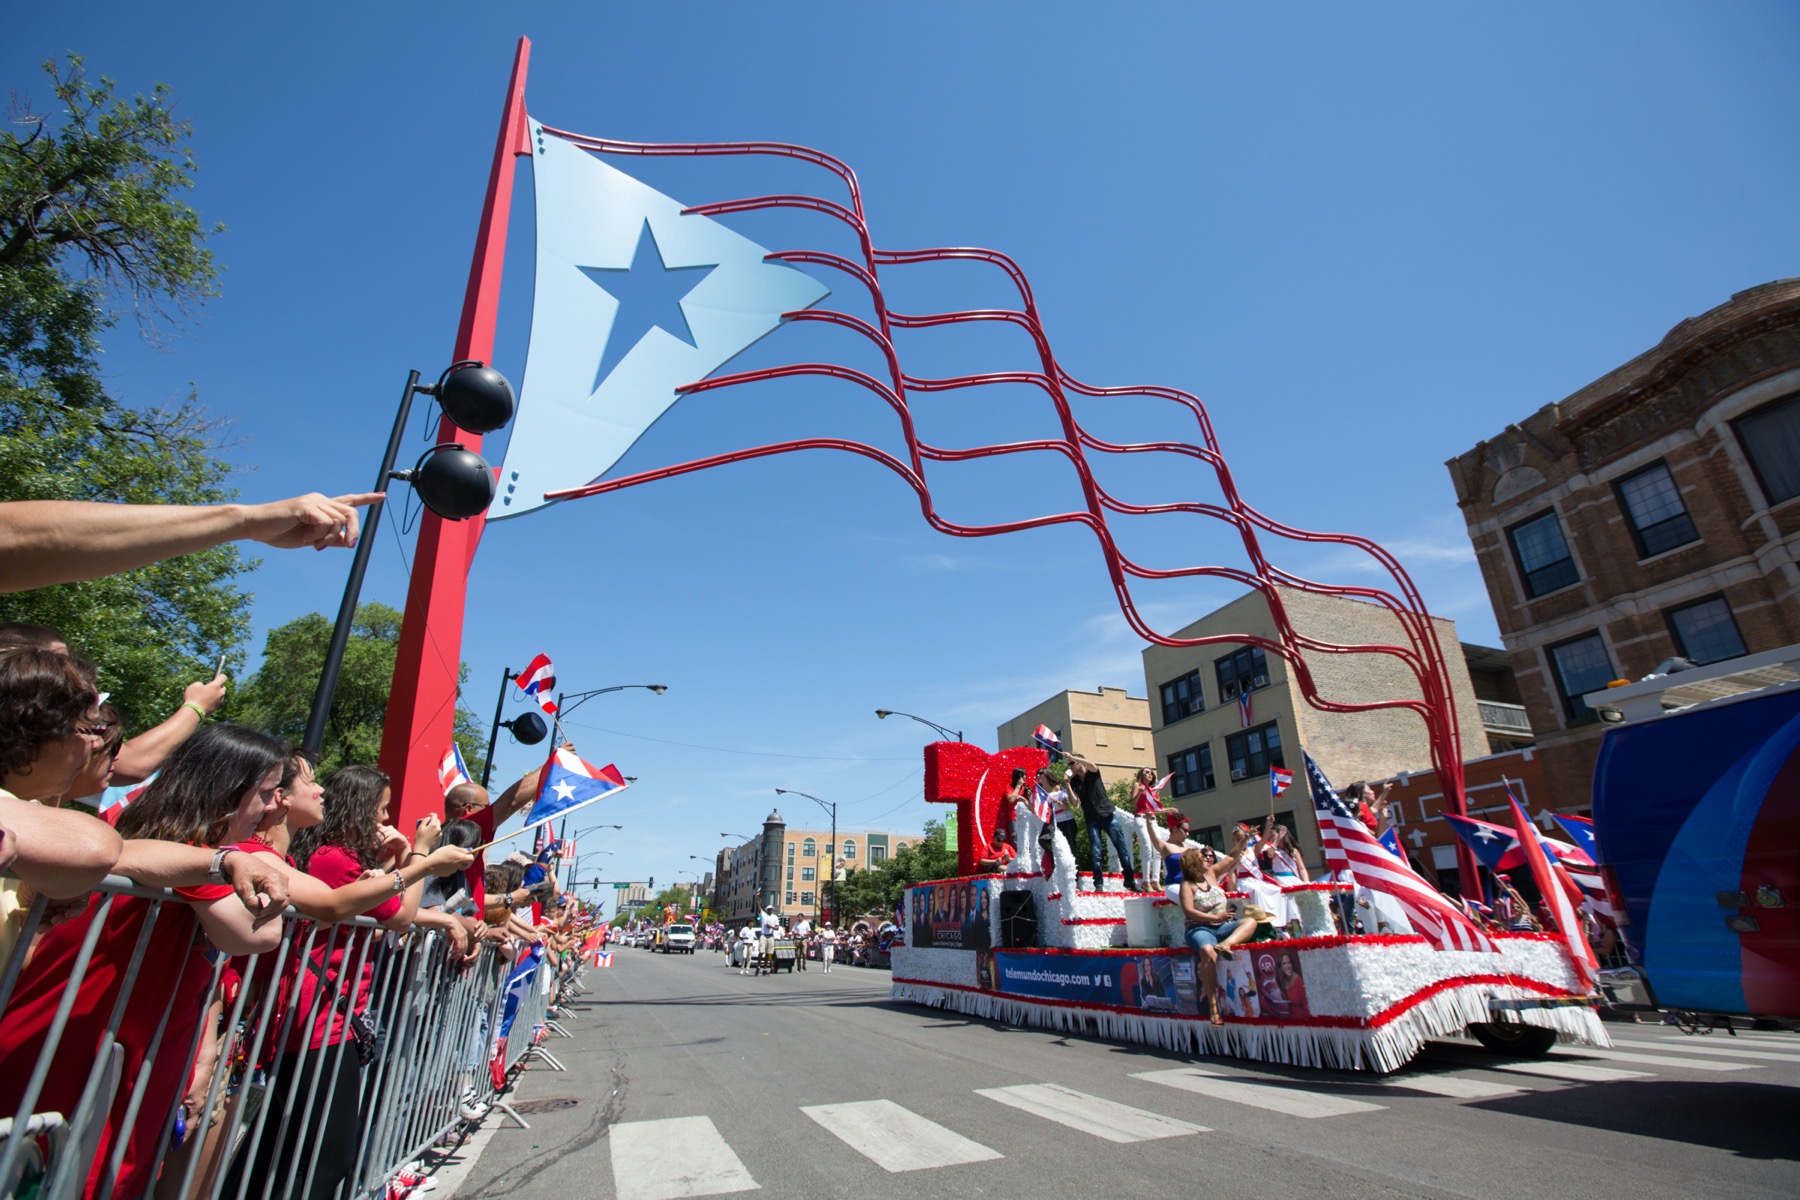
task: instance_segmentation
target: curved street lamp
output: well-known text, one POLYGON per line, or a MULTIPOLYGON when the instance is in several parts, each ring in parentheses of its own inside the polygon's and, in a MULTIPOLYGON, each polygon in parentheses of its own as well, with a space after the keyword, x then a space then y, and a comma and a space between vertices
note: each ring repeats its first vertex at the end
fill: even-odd
POLYGON ((660 696, 668 690, 667 686, 659 684, 651 685, 634 684, 611 686, 565 696, 563 693, 559 693, 556 700, 559 720, 587 700, 599 695, 625 690, 638 689, 649 690, 660 696))
POLYGON ((916 715, 895 710, 877 709, 874 714, 880 719, 896 715, 906 717, 933 729, 946 739, 961 742, 965 740, 961 731, 953 731, 944 726, 937 723, 916 715))
POLYGON ((777 795, 786 794, 798 795, 813 801, 829 813, 831 824, 830 854, 828 860, 830 872, 830 905, 833 922, 841 923, 841 916, 836 907, 836 886, 839 874, 837 866, 839 850, 837 834, 837 805, 805 792, 777 787, 775 791, 777 795))

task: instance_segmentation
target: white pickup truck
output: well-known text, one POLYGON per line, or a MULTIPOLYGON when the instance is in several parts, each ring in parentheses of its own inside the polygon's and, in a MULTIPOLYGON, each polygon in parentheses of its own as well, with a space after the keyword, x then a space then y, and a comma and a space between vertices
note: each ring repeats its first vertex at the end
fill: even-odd
POLYGON ((695 940, 694 927, 690 924, 671 924, 662 931, 663 936, 658 939, 656 948, 665 953, 681 952, 691 954, 695 951, 695 940))

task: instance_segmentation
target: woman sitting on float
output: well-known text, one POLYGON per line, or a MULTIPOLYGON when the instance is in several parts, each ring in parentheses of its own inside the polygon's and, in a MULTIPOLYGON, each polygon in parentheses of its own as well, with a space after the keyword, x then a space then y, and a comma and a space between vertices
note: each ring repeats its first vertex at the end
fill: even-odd
POLYGON ((1182 852, 1178 902, 1185 921, 1185 939, 1197 956, 1206 1007, 1212 1025, 1223 1025, 1218 1005, 1217 958, 1231 956, 1231 948, 1249 939, 1256 932, 1255 920, 1233 917, 1220 881, 1230 877, 1246 847, 1247 835, 1241 827, 1234 832, 1232 852, 1221 858, 1192 847, 1182 852))

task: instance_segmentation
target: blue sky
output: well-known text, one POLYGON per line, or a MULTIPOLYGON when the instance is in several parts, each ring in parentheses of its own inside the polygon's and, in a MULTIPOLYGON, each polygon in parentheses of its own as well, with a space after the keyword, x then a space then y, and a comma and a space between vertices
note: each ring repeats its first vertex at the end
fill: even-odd
MULTIPOLYGON (((1180 386, 1204 399, 1244 495, 1280 521, 1370 535, 1391 547, 1468 641, 1497 640, 1442 462, 1653 345, 1673 325, 1754 284, 1800 272, 1794 212, 1800 11, 1781 3, 1461 6, 945 4, 438 5, 158 6, 103 3, 15 12, 0 59, 9 85, 42 102, 38 60, 74 49, 129 91, 167 80, 195 127, 199 210, 230 227, 216 242, 225 288, 187 335, 155 351, 121 327, 107 347, 116 394, 146 405, 180 396, 191 380, 216 413, 236 418, 239 485, 250 498, 367 488, 407 369, 433 375, 447 362, 514 39, 533 37, 528 108, 547 124, 631 140, 777 139, 827 149, 857 169, 878 246, 994 246, 1024 265, 1061 363, 1084 381, 1180 386)), ((972 541, 932 533, 901 482, 859 457, 818 453, 763 460, 590 500, 493 527, 475 564, 465 648, 471 707, 487 719, 502 669, 548 650, 570 690, 651 681, 671 689, 596 698, 573 717, 581 752, 641 778, 609 811, 607 877, 671 879, 762 819, 785 786, 838 801, 842 827, 915 828, 931 815, 919 794, 921 726, 872 717, 877 706, 921 713, 992 747, 995 725, 1064 687, 1143 686, 1137 640, 1124 628, 1091 536, 1069 528, 972 541)), ((620 464, 630 471, 789 437, 839 435, 897 448, 893 419, 844 386, 819 383, 710 393, 677 403, 620 464)), ((1068 472, 1037 456, 940 468, 931 479, 941 512, 972 524, 1074 507, 1068 472)), ((949 447, 1048 433, 1049 410, 1032 395, 919 397, 921 436, 949 447)), ((273 555, 254 578, 256 635, 307 611, 334 612, 348 557, 273 555)), ((806 181, 775 166, 620 163, 685 201, 751 194, 806 181)), ((521 379, 531 283, 530 180, 521 169, 496 365, 521 379)), ((1240 561, 1219 526, 1163 520, 1119 531, 1127 552, 1158 567, 1240 561)), ((1029 346, 989 332, 902 343, 917 374, 1026 366, 1029 346)), ((888 281, 896 308, 973 307, 1001 300, 989 275, 938 268, 888 281)), ((1148 619, 1170 631, 1233 597, 1223 584, 1186 584, 1138 592, 1148 619)), ((1087 404, 1077 414, 1101 436, 1146 441, 1180 429, 1150 406, 1087 404)), ((782 330, 739 364, 826 356, 869 367, 869 354, 816 331, 782 330)), ((390 509, 364 597, 401 604, 411 551, 390 509)), ((1102 481, 1154 501, 1206 498, 1208 480, 1165 466, 1102 481)), ((772 248, 833 244, 814 221, 760 218, 735 227, 772 248)), ((1354 562, 1287 552, 1296 568, 1362 583, 1354 562)), ((501 738, 500 771, 519 771, 537 756, 501 738)))

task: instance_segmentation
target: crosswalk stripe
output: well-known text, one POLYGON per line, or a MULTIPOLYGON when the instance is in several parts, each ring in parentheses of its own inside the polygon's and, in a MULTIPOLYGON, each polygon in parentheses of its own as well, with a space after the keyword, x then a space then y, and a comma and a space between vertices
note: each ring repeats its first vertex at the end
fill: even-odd
POLYGON ((1742 1049, 1715 1043, 1690 1045, 1648 1040, 1613 1038, 1614 1045, 1682 1054, 1702 1055, 1715 1058, 1730 1058, 1800 1064, 1800 1053, 1783 1054, 1778 1052, 1742 1049))
POLYGON ((977 1094, 1105 1140, 1121 1144, 1207 1132, 1208 1128, 1181 1121, 1150 1111, 1120 1104, 1053 1084, 1031 1084, 991 1089, 977 1089, 977 1094))
POLYGON ((1492 1081, 1473 1079, 1452 1075, 1420 1075, 1385 1079, 1378 1085, 1385 1089, 1422 1091, 1441 1096, 1456 1098, 1488 1098, 1519 1093, 1523 1088, 1492 1081))
POLYGON ((620 1123, 610 1130, 612 1167, 617 1200, 673 1200, 760 1189, 758 1185, 707 1116, 620 1123))
POLYGON ((891 1173, 948 1166, 1003 1158, 1002 1154, 923 1117, 890 1100, 881 1100, 802 1107, 801 1111, 853 1149, 891 1173))
POLYGON ((1607 1082, 1633 1078, 1647 1078, 1649 1073, 1568 1062, 1515 1062, 1483 1064, 1484 1069, 1541 1076, 1576 1082, 1607 1082))
POLYGON ((1578 1048, 1570 1047, 1570 1052, 1582 1058, 1592 1057, 1661 1067, 1720 1072, 1756 1069, 1753 1063, 1733 1063, 1721 1062, 1711 1059, 1688 1058, 1582 1046, 1578 1048))
POLYGON ((1200 1094, 1212 1099, 1252 1106, 1293 1116, 1311 1119, 1382 1110, 1386 1106, 1318 1092, 1234 1079, 1204 1068, 1188 1067, 1134 1074, 1135 1078, 1200 1094))

